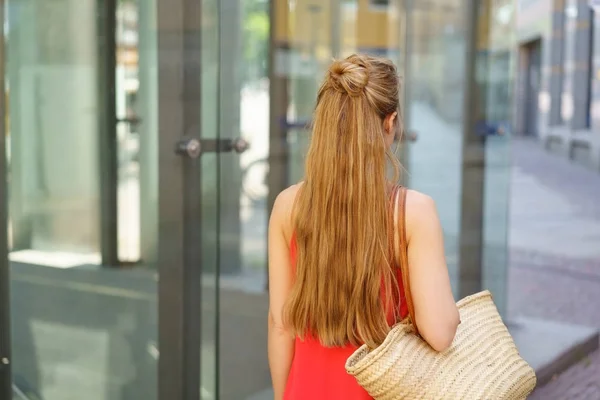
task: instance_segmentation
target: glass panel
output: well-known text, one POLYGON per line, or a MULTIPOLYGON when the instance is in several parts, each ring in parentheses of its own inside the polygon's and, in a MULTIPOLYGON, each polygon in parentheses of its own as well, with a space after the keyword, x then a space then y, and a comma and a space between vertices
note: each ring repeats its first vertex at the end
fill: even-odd
POLYGON ((316 98, 317 87, 332 57, 337 53, 344 55, 359 51, 388 55, 401 66, 401 44, 404 40, 404 11, 397 2, 387 5, 369 5, 367 1, 348 1, 330 2, 273 0, 271 22, 275 38, 271 48, 275 72, 265 85, 265 67, 269 62, 265 47, 269 25, 268 2, 257 0, 243 2, 221 1, 221 137, 239 133, 251 143, 251 149, 240 157, 221 155, 221 251, 228 254, 221 257, 220 306, 219 386, 221 399, 272 399, 266 346, 268 299, 265 289, 267 242, 268 205, 274 196, 286 186, 300 180, 303 174, 303 163, 309 132, 306 127, 310 120, 316 98), (235 248, 225 241, 236 238, 235 230, 225 231, 227 225, 234 226, 233 218, 239 219, 241 233, 235 248), (237 189, 235 171, 242 170, 242 194, 231 192, 237 189), (241 18, 241 30, 232 22, 241 18), (372 26, 382 26, 375 34, 371 32, 372 26), (243 51, 235 51, 240 43, 244 43, 243 51), (239 65, 244 65, 243 70, 233 69, 239 65), (239 210, 234 209, 239 198, 239 210), (240 115, 239 126, 235 118, 240 115))
MULTIPOLYGON (((227 207, 220 199, 226 201, 227 197, 221 195, 219 186, 220 162, 222 156, 218 153, 206 153, 201 156, 199 166, 201 170, 201 225, 202 241, 201 245, 202 265, 201 355, 200 395, 202 400, 220 399, 218 392, 218 373, 217 352, 219 337, 217 329, 218 289, 218 267, 221 254, 219 246, 226 246, 227 240, 220 240, 222 231, 228 230, 221 223, 221 211, 227 207)), ((204 139, 220 139, 219 121, 219 80, 221 64, 219 59, 221 38, 220 31, 221 26, 219 0, 202 0, 201 47, 201 123, 200 136, 204 139)))
POLYGON ((308 146, 309 132, 306 128, 314 108, 318 87, 333 57, 345 57, 354 53, 360 53, 386 57, 394 61, 402 75, 404 64, 403 49, 405 41, 406 14, 401 1, 374 2, 369 0, 328 2, 321 5, 309 0, 298 0, 287 6, 282 4, 279 8, 284 8, 285 12, 280 11, 278 16, 285 18, 289 36, 278 40, 277 45, 287 45, 288 49, 279 53, 286 59, 282 67, 288 69, 282 73, 286 77, 289 90, 288 107, 286 111, 288 124, 287 137, 290 152, 289 183, 295 183, 302 179, 304 170, 304 155, 308 146), (340 52, 337 56, 333 50, 339 47, 340 52))
MULTIPOLYGON (((137 58, 135 49, 123 49, 133 60, 137 59, 138 75, 137 80, 133 73, 135 66, 131 65, 132 75, 127 77, 133 90, 137 86, 137 93, 132 91, 133 103, 125 102, 132 107, 125 109, 140 120, 136 127, 134 123, 129 124, 133 134, 131 138, 135 140, 135 131, 139 132, 137 155, 139 181, 136 182, 134 167, 129 181, 135 193, 135 188, 139 186, 139 210, 133 211, 136 215, 122 218, 130 218, 129 222, 121 222, 119 227, 124 233, 133 231, 133 235, 137 234, 135 230, 129 227, 137 225, 139 242, 126 233, 126 240, 119 242, 119 255, 122 261, 128 253, 139 251, 139 257, 144 264, 153 265, 157 264, 158 242, 158 183, 159 179, 158 168, 159 141, 158 132, 158 80, 157 11, 156 0, 137 0, 137 25, 138 33, 137 58), (138 216, 139 224, 132 222, 138 216)), ((123 195, 119 200, 119 211, 123 213, 127 208, 121 201, 129 196, 123 195)), ((122 0, 121 4, 129 6, 130 0, 122 0)), ((123 184, 123 174, 119 183, 123 184)), ((133 62, 128 56, 125 60, 133 62)), ((132 161, 136 161, 132 154, 132 161)))
POLYGON ((220 116, 219 130, 221 139, 232 139, 241 136, 251 143, 250 150, 240 155, 233 153, 222 153, 220 157, 220 221, 219 330, 218 377, 219 399, 245 399, 270 385, 266 355, 266 327, 267 305, 265 292, 266 262, 267 185, 269 137, 269 104, 267 75, 269 35, 269 2, 260 0, 242 2, 235 0, 220 0, 220 75, 215 82, 219 82, 220 116))
POLYGON ((118 256, 120 261, 124 263, 132 263, 140 260, 140 124, 139 69, 138 55, 139 35, 139 12, 137 2, 130 0, 119 0, 116 12, 116 24, 117 62, 115 74, 116 84, 115 92, 116 100, 118 164, 118 256))
POLYGON ((405 164, 410 188, 426 193, 436 201, 445 236, 446 255, 454 292, 458 296, 458 264, 461 214, 462 134, 464 121, 463 102, 465 80, 466 22, 466 1, 461 0, 442 1, 412 1, 412 7, 409 38, 410 51, 408 55, 409 73, 407 80, 407 129, 419 135, 416 143, 410 145, 408 158, 405 164))
POLYGON ((513 1, 505 0, 492 2, 488 0, 484 4, 483 11, 480 16, 480 30, 479 35, 482 39, 478 47, 477 64, 479 70, 477 80, 483 105, 481 119, 488 127, 485 145, 485 158, 483 226, 483 258, 482 263, 483 287, 493 291, 495 302, 502 314, 506 312, 508 269, 508 228, 509 190, 511 175, 510 138, 510 126, 512 111, 512 93, 514 74, 514 56, 515 42, 514 35, 506 32, 512 32, 515 5, 513 1))
MULTIPOLYGON (((228 202, 237 203, 236 195, 223 196, 220 207, 231 207, 232 212, 221 212, 221 245, 231 261, 220 258, 220 334, 223 341, 219 351, 221 399, 269 399, 269 379, 265 345, 267 300, 258 278, 266 273, 266 249, 267 203, 284 187, 301 179, 309 132, 306 128, 312 114, 318 85, 332 58, 339 51, 341 57, 357 52, 386 56, 396 62, 401 73, 406 75, 407 100, 405 113, 407 129, 419 135, 416 143, 407 145, 402 157, 407 171, 404 178, 410 187, 430 195, 436 200, 445 233, 446 252, 456 297, 461 285, 458 268, 461 236, 484 231, 483 258, 484 286, 503 296, 506 269, 505 217, 508 175, 507 140, 491 138, 478 151, 485 150, 490 163, 479 183, 479 201, 485 196, 485 209, 470 210, 477 219, 484 213, 484 226, 477 226, 477 231, 461 232, 461 213, 465 195, 476 195, 477 190, 464 194, 462 182, 466 167, 463 162, 465 122, 472 115, 465 115, 463 104, 467 80, 475 77, 466 76, 467 26, 467 2, 462 0, 406 2, 412 9, 405 10, 401 1, 378 2, 367 0, 329 2, 273 0, 272 26, 274 39, 271 50, 273 66, 268 93, 254 67, 243 73, 237 72, 229 65, 253 65, 261 56, 251 53, 222 50, 236 48, 236 38, 244 43, 257 43, 262 32, 265 11, 258 0, 244 5, 241 13, 242 29, 231 28, 228 18, 237 18, 238 10, 229 2, 222 2, 221 20, 221 131, 225 136, 240 129, 234 125, 225 129, 225 118, 241 114, 241 131, 253 144, 252 150, 241 157, 242 189, 239 212, 228 202), (225 238, 235 240, 235 229, 225 235, 225 225, 231 223, 231 215, 239 216, 241 223, 241 258, 235 261, 236 249, 225 245, 225 238), (253 369, 249 372, 241 360, 252 360, 253 369), (240 93, 241 110, 236 109, 235 97, 240 93), (264 190, 267 170, 270 195, 264 190), (268 97, 270 108, 270 126, 266 113, 268 97), (240 75, 241 87, 233 86, 240 75)), ((506 93, 510 77, 488 70, 479 81, 484 83, 489 112, 483 120, 506 121, 511 105, 506 93)), ((225 170, 233 174, 239 166, 222 157, 221 193, 234 187, 235 175, 226 179, 225 170)), ((509 70, 510 58, 500 49, 493 63, 504 72, 509 70)))
POLYGON ((99 235, 100 231, 99 211, 99 117, 103 114, 97 82, 99 70, 97 64, 98 55, 96 2, 91 0, 42 2, 11 0, 8 9, 8 82, 10 93, 10 131, 11 145, 10 174, 11 184, 10 197, 11 259, 25 262, 42 257, 46 263, 59 266, 65 263, 100 263, 99 235))
MULTIPOLYGON (((112 119, 101 100, 100 88, 104 88, 100 64, 114 48, 103 31, 114 24, 115 10, 106 9, 109 2, 94 0, 62 0, 46 1, 10 0, 7 10, 8 63, 6 68, 10 103, 11 170, 9 179, 12 231, 11 276, 11 305, 14 384, 18 395, 49 400, 80 399, 98 400, 119 399, 156 399, 157 364, 156 275, 153 269, 119 269, 100 266, 99 253, 101 173, 98 144, 102 135, 111 131, 99 129, 112 119)), ((151 138, 157 133, 146 126, 143 138, 151 138)), ((135 232, 122 232, 122 239, 135 238, 135 232)), ((149 7, 155 7, 152 1, 143 1, 149 7)), ((122 137, 132 136, 134 132, 126 132, 122 137)))
POLYGON ((230 51, 222 55, 229 58, 229 64, 245 66, 235 70, 227 69, 223 63, 222 80, 223 116, 239 115, 239 119, 229 118, 230 125, 227 130, 222 124, 223 135, 228 131, 243 136, 251 145, 250 149, 240 156, 238 165, 234 165, 229 169, 240 170, 242 190, 239 204, 240 242, 241 259, 239 263, 244 276, 248 276, 252 287, 257 291, 262 291, 265 285, 267 206, 268 185, 267 181, 269 148, 269 85, 268 78, 269 26, 269 2, 260 0, 241 2, 241 7, 229 7, 223 11, 222 18, 223 26, 227 26, 226 22, 238 18, 242 20, 241 29, 237 30, 229 28, 223 31, 223 39, 230 42, 241 41, 242 48, 240 52, 230 51), (236 76, 238 73, 242 79, 232 79, 231 75, 236 76))

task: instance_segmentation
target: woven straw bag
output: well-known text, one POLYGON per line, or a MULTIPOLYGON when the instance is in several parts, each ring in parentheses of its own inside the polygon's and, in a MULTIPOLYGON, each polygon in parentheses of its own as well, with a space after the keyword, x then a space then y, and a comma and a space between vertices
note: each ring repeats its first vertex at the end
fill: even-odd
POLYGON ((394 248, 402 274, 406 300, 410 317, 393 327, 383 343, 372 351, 364 344, 346 361, 346 369, 371 396, 378 400, 422 399, 427 400, 525 400, 536 386, 536 376, 534 371, 520 356, 512 338, 502 320, 489 292, 484 291, 462 299, 457 303, 461 319, 454 341, 450 348, 440 353, 432 349, 418 334, 418 329, 409 321, 414 321, 414 311, 408 277, 406 235, 404 225, 404 216, 406 188, 395 189, 394 198, 394 221, 401 224, 394 231, 394 248))

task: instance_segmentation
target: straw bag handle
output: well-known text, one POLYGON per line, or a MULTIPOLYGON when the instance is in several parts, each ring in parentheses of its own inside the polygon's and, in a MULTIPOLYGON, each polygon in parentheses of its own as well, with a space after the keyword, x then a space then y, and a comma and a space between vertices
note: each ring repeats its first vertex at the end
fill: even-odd
POLYGON ((405 216, 407 189, 402 186, 396 186, 394 192, 394 211, 393 215, 394 227, 394 253, 396 258, 396 262, 401 271, 402 283, 404 291, 404 295, 408 310, 411 322, 415 330, 415 334, 418 334, 418 329, 416 324, 413 300, 410 285, 408 261, 408 242, 406 232, 405 216))

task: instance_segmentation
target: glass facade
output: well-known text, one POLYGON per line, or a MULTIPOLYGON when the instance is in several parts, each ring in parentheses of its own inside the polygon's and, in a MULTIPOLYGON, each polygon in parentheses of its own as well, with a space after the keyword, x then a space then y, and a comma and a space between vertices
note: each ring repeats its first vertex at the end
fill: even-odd
MULTIPOLYGON (((118 35, 115 26, 130 21, 132 1, 67 0, 49 1, 12 0, 6 3, 5 28, 5 80, 9 107, 5 111, 9 123, 6 137, 9 144, 8 171, 11 303, 13 378, 15 393, 30 399, 157 399, 157 294, 155 268, 143 265, 134 269, 116 265, 110 256, 103 260, 107 248, 118 249, 118 256, 124 260, 138 259, 139 251, 134 243, 139 240, 139 169, 137 146, 139 135, 128 122, 116 122, 131 116, 137 81, 135 65, 125 51, 123 29, 118 36, 120 46, 116 47, 109 42, 118 35), (102 237, 107 232, 113 232, 109 242, 102 237), (119 206, 111 214, 110 201, 119 206), (109 65, 111 59, 119 62, 109 65)), ((150 125, 145 125, 144 139, 154 140, 150 125)))
POLYGON ((409 159, 405 162, 410 187, 428 194, 436 201, 444 231, 447 261, 455 295, 458 296, 461 213, 464 130, 467 118, 464 113, 465 84, 468 80, 465 53, 468 47, 467 24, 467 1, 457 0, 438 5, 414 1, 411 15, 413 31, 407 40, 410 51, 407 59, 409 64, 407 107, 408 128, 418 134, 418 141, 409 147, 409 159))
POLYGON ((102 23, 95 0, 47 2, 13 1, 8 5, 7 22, 7 88, 10 105, 9 117, 10 157, 10 229, 12 256, 20 260, 29 256, 62 264, 60 253, 76 253, 80 263, 99 263, 100 246, 98 209, 100 208, 99 121, 106 118, 106 112, 100 99, 98 80, 99 73, 99 58, 107 49, 100 49, 96 31, 102 23))
POLYGON ((506 250, 513 39, 504 33, 512 21, 512 1, 469 2, 465 0, 414 2, 364 0, 321 2, 309 0, 13 0, 5 1, 4 64, 6 136, 6 175, 8 246, 0 272, 10 272, 10 307, 5 307, 11 323, 11 388, 14 398, 69 399, 268 399, 270 382, 266 348, 267 310, 267 220, 276 193, 301 179, 317 87, 331 59, 358 52, 390 57, 403 75, 405 131, 418 139, 398 142, 404 183, 435 198, 445 233, 447 257, 456 298, 484 288, 492 289, 501 311, 506 297, 506 250), (239 155, 231 143, 241 137, 251 146, 239 155))

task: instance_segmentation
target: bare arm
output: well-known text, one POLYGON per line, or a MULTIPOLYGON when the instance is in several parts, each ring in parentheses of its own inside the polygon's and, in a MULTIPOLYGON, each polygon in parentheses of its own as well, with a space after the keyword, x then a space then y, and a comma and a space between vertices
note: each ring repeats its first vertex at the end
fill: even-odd
POLYGON ((408 241, 408 257, 411 289, 414 303, 416 323, 423 338, 437 351, 443 351, 451 345, 460 321, 460 317, 453 296, 444 252, 443 233, 434 201, 430 197, 410 190, 407 197, 407 206, 406 221, 408 241))
POLYGON ((269 307, 268 330, 268 356, 274 392, 274 400, 282 400, 294 353, 294 338, 283 324, 283 307, 290 291, 292 284, 292 268, 290 264, 289 247, 284 231, 284 226, 289 220, 290 201, 293 202, 293 198, 288 189, 279 195, 274 205, 269 224, 268 244, 269 262, 269 307))

